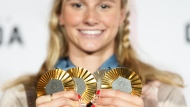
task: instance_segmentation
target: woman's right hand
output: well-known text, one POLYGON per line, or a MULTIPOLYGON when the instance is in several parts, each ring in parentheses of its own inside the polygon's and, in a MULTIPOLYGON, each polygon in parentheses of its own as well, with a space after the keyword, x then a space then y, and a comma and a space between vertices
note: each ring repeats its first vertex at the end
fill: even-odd
POLYGON ((41 96, 36 99, 36 107, 80 107, 80 103, 81 104, 79 100, 81 97, 80 95, 73 91, 61 91, 63 92, 58 92, 51 95, 47 95, 41 96))

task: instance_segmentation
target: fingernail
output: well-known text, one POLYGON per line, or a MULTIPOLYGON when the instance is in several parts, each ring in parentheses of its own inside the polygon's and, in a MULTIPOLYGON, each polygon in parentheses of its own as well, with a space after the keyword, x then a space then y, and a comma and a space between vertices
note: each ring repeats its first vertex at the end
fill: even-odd
POLYGON ((95 105, 91 105, 91 107, 95 107, 95 105))
POLYGON ((97 90, 96 93, 98 96, 100 94, 100 90, 97 90))
POLYGON ((81 99, 81 97, 78 93, 78 99, 81 99))

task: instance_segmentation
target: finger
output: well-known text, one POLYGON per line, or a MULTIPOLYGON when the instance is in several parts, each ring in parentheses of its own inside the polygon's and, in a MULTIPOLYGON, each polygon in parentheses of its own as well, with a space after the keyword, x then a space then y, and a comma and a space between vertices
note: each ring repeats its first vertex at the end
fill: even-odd
POLYGON ((72 107, 70 106, 60 106, 63 107, 72 107))
POLYGON ((62 107, 72 107, 70 106, 59 106, 62 107))
MULTIPOLYGON (((109 105, 105 106, 101 105, 97 105, 97 103, 93 103, 92 105, 88 105, 85 107, 115 107, 117 106, 109 105)), ((82 107, 83 107, 83 106, 82 105, 82 107)))
MULTIPOLYGON (((109 106, 118 107, 138 107, 140 106, 133 103, 129 102, 128 102, 124 100, 117 98, 98 98, 96 104, 99 105, 103 106, 107 106, 111 107, 109 106)), ((142 107, 141 105, 140 107, 142 107)))
POLYGON ((117 107, 115 106, 110 106, 112 105, 104 106, 98 105, 94 107, 117 107))
POLYGON ((94 107, 117 107, 115 106, 110 106, 112 105, 105 106, 97 105, 94 107))
POLYGON ((71 107, 80 107, 80 102, 78 101, 74 101, 64 97, 59 97, 61 98, 58 98, 48 102, 42 103, 36 106, 39 107, 61 107, 63 106, 66 107, 64 106, 68 107, 66 106, 71 107))
POLYGON ((36 103, 36 105, 42 104, 43 103, 48 102, 55 99, 62 97, 68 98, 74 100, 74 101, 78 101, 80 98, 80 97, 76 92, 72 91, 61 91, 63 92, 58 92, 51 95, 53 96, 49 95, 45 95, 37 98, 36 103))
POLYGON ((62 107, 72 107, 70 106, 59 106, 62 107))
POLYGON ((82 97, 80 95, 73 91, 62 91, 60 92, 55 93, 52 95, 52 99, 56 99, 60 97, 64 97, 77 101, 82 97))
POLYGON ((92 104, 94 105, 90 107, 115 107, 117 106, 109 105, 103 106, 105 105, 92 104))
POLYGON ((115 97, 131 103, 133 103, 137 105, 143 105, 144 104, 142 98, 137 96, 126 93, 121 91, 109 89, 101 89, 100 91, 99 89, 97 93, 99 97, 106 98, 115 97))
POLYGON ((43 95, 45 96, 41 96, 36 99, 36 105, 37 105, 47 102, 51 101, 51 99, 50 95, 43 95))

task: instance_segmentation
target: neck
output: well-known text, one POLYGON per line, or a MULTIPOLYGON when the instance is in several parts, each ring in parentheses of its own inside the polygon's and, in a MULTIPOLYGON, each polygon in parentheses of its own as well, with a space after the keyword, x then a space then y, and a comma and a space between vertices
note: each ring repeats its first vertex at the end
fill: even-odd
POLYGON ((99 69, 102 64, 114 54, 114 48, 110 48, 106 49, 103 49, 97 52, 91 53, 90 54, 86 52, 82 51, 78 49, 70 49, 69 52, 69 57, 71 61, 75 66, 82 67, 88 70, 92 73, 99 69))

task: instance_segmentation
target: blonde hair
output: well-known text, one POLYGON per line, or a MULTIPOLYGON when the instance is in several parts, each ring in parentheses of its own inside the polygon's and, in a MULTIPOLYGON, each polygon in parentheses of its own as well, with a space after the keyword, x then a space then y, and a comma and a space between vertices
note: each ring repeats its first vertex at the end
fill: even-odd
MULTIPOLYGON (((161 71, 149 65, 142 62, 138 59, 136 54, 131 45, 130 44, 128 37, 130 33, 129 28, 129 22, 128 18, 130 14, 130 12, 128 8, 129 0, 121 0, 121 8, 124 9, 124 7, 127 11, 126 12, 126 18, 124 21, 123 25, 118 32, 116 39, 115 38, 116 42, 115 52, 118 61, 121 66, 124 66, 135 71, 141 78, 141 79, 144 85, 145 84, 150 81, 158 80, 165 83, 170 84, 174 86, 183 86, 183 82, 182 78, 178 75, 170 72, 165 71, 161 71), (175 78, 175 82, 174 80, 173 78, 175 78)), ((62 4, 63 0, 55 0, 53 6, 53 8, 51 12, 51 16, 49 24, 50 32, 50 42, 49 47, 48 54, 47 58, 42 67, 39 75, 41 75, 46 71, 53 69, 57 61, 60 57, 64 57, 67 56, 68 46, 63 28, 59 25, 59 21, 58 18, 61 12, 62 4)))
MULTIPOLYGON (((121 66, 124 66, 134 71, 139 75, 141 79, 143 84, 145 84, 149 82, 150 81, 158 80, 164 83, 170 84, 170 85, 183 87, 183 82, 182 78, 178 75, 174 73, 159 70, 149 65, 142 62, 138 59, 136 54, 132 47, 128 38, 129 34, 130 36, 129 23, 130 23, 128 19, 130 12, 128 8, 129 0, 121 0, 121 8, 127 10, 126 13, 126 18, 124 21, 123 26, 120 27, 117 36, 115 40, 116 41, 115 52, 118 61, 121 66)), ((53 69, 56 63, 60 57, 65 57, 67 56, 68 46, 63 27, 59 25, 59 20, 58 18, 61 12, 62 4, 63 0, 54 0, 53 7, 50 16, 49 26, 50 32, 50 39, 47 57, 35 79, 34 81, 33 76, 31 80, 24 78, 23 81, 28 80, 35 83, 36 84, 41 75, 45 72, 49 70, 53 69)), ((18 80, 16 84, 20 82, 22 82, 22 80, 18 80)), ((31 78, 30 75, 29 78, 31 78)))

